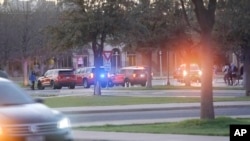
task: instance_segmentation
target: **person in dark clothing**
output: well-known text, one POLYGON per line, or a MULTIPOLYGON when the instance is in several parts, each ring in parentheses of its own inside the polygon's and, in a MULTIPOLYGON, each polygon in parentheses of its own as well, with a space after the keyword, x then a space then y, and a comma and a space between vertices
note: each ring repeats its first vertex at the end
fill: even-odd
POLYGON ((32 71, 29 77, 29 79, 31 83, 31 89, 34 90, 35 88, 35 86, 36 76, 34 71, 32 71))
POLYGON ((240 70, 240 74, 241 80, 243 78, 244 68, 243 64, 242 66, 241 64, 240 70))
POLYGON ((230 64, 226 64, 224 67, 223 71, 224 73, 224 81, 227 85, 231 85, 232 83, 232 79, 230 78, 232 78, 231 74, 232 76, 231 72, 231 68, 230 64))

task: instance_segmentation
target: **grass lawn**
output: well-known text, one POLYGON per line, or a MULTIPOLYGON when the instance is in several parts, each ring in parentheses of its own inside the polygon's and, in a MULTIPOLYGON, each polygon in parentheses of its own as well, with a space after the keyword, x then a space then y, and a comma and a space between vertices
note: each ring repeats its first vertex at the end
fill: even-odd
MULTIPOLYGON (((53 108, 64 107, 70 107, 91 106, 102 106, 121 105, 126 105, 147 104, 154 104, 175 103, 183 103, 200 102, 200 98, 198 97, 139 97, 119 96, 68 96, 66 97, 58 97, 46 98, 45 100, 45 104, 53 108)), ((215 102, 224 101, 250 101, 250 97, 236 97, 220 98, 218 97, 213 99, 215 102)))
POLYGON ((84 127, 76 128, 77 130, 94 131, 103 131, 120 132, 124 132, 143 133, 147 133, 168 134, 183 134, 200 135, 221 136, 229 136, 229 126, 232 124, 250 124, 250 119, 248 118, 236 118, 220 117, 213 120, 203 120, 197 119, 187 120, 179 122, 159 123, 152 124, 124 125, 112 125, 100 126, 84 127))

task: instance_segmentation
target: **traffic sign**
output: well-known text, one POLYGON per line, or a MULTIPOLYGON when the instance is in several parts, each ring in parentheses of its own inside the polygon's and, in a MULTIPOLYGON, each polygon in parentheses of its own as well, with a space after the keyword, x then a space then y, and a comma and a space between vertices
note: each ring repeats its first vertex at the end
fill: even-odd
POLYGON ((112 55, 112 51, 103 51, 103 55, 104 57, 107 61, 110 60, 110 59, 112 55))

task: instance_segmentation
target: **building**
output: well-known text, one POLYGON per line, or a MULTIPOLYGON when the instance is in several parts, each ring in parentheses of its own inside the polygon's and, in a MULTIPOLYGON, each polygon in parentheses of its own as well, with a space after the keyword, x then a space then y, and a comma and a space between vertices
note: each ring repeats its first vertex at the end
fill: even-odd
MULTIPOLYGON (((148 57, 139 52, 127 51, 123 51, 124 46, 123 45, 117 46, 112 46, 108 44, 105 44, 103 54, 103 65, 107 67, 109 67, 111 72, 116 72, 119 68, 127 66, 146 66, 147 64, 145 57, 148 57)), ((152 54, 152 71, 155 75, 159 75, 166 76, 169 69, 169 71, 171 75, 178 64, 178 60, 177 57, 172 51, 168 52, 167 50, 155 50, 152 54)), ((94 55, 92 50, 91 47, 87 47, 80 49, 72 54, 72 62, 73 68, 85 67, 90 66, 94 66, 94 55)))

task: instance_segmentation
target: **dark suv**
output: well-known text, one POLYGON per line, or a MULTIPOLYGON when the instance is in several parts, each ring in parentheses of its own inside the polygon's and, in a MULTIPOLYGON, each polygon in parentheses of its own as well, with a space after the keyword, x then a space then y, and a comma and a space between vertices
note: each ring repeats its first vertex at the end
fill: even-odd
POLYGON ((117 73, 110 77, 111 83, 110 81, 109 86, 117 85, 121 85, 125 87, 129 87, 131 84, 131 86, 136 85, 146 86, 147 78, 147 69, 145 67, 137 66, 131 66, 129 67, 124 67, 120 69, 118 73, 117 73))
POLYGON ((71 89, 74 89, 76 84, 76 76, 74 75, 74 71, 71 69, 53 69, 46 71, 44 75, 38 78, 37 87, 39 89, 44 89, 46 87, 52 87, 54 89, 61 89, 63 87, 67 87, 71 89))
MULTIPOLYGON (((95 84, 95 78, 94 76, 95 68, 94 66, 92 67, 84 67, 76 69, 75 73, 76 77, 76 81, 77 85, 84 86, 84 88, 89 88, 90 86, 95 84)), ((108 68, 101 66, 100 69, 100 73, 99 71, 100 77, 98 78, 102 79, 99 81, 101 81, 101 85, 102 87, 106 87, 108 82, 109 78, 108 68)))

